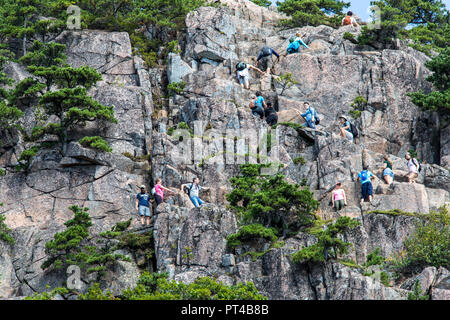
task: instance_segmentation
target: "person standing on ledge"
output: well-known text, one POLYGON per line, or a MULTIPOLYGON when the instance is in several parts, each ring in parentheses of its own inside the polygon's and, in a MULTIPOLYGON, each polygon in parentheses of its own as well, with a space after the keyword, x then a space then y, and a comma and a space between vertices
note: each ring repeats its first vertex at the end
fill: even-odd
POLYGON ((141 185, 140 188, 140 193, 137 194, 136 199, 136 209, 141 218, 141 225, 144 226, 145 224, 145 219, 147 227, 150 223, 151 216, 150 207, 150 203, 151 195, 146 192, 146 188, 145 185, 141 185))

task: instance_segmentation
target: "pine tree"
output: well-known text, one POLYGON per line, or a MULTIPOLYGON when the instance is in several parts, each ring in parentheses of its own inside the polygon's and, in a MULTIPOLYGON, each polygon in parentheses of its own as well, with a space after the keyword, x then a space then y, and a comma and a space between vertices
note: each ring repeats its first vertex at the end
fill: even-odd
POLYGON ((422 90, 409 94, 413 103, 425 110, 431 110, 438 111, 443 114, 450 115, 450 49, 448 46, 436 57, 424 64, 434 73, 426 79, 433 83, 435 90, 430 93, 424 93, 422 90))
POLYGON ((34 36, 40 36, 41 40, 45 42, 50 40, 47 36, 47 34, 61 32, 65 24, 64 20, 58 19, 43 19, 42 17, 49 13, 49 5, 56 1, 32 0, 15 0, 17 1, 0 0, 0 33, 5 37, 21 39, 22 43, 22 55, 27 54, 27 42, 34 36))
POLYGON ((317 26, 322 24, 336 27, 340 25, 340 21, 344 15, 342 11, 350 6, 350 2, 339 1, 335 0, 287 0, 283 2, 277 2, 278 10, 291 16, 291 18, 283 21, 282 24, 287 27, 317 26))
POLYGON ((271 1, 265 0, 251 0, 251 1, 260 6, 264 7, 268 7, 272 5, 271 1))
POLYGON ((14 97, 16 103, 21 99, 40 93, 38 104, 48 115, 56 115, 59 119, 59 123, 35 129, 34 140, 47 133, 58 134, 62 147, 63 154, 65 154, 68 142, 68 132, 77 127, 85 126, 87 122, 99 121, 117 123, 114 114, 113 107, 104 106, 87 95, 87 90, 91 88, 97 81, 101 80, 101 75, 95 70, 86 66, 73 68, 65 64, 66 57, 63 53, 65 46, 57 43, 43 43, 36 40, 27 56, 22 57, 20 61, 27 65, 30 72, 44 81, 28 78, 18 84, 14 97))
POLYGON ((19 109, 13 105, 12 105, 7 101, 10 97, 10 90, 1 87, 7 85, 13 85, 13 80, 8 77, 3 71, 4 65, 12 58, 12 54, 9 50, 5 49, 5 46, 0 45, 0 131, 6 129, 13 127, 19 119, 23 116, 23 112, 19 109))
POLYGON ((242 219, 243 223, 249 224, 254 223, 259 223, 267 227, 274 227, 281 231, 285 237, 289 229, 297 229, 313 222, 315 218, 315 212, 320 204, 315 200, 312 192, 306 188, 302 188, 297 184, 291 184, 285 181, 284 175, 278 174, 271 176, 261 175, 260 170, 264 167, 268 167, 269 165, 259 165, 249 164, 241 166, 241 175, 230 179, 233 190, 227 197, 231 207, 239 214, 242 219), (290 219, 290 223, 286 222, 290 219))

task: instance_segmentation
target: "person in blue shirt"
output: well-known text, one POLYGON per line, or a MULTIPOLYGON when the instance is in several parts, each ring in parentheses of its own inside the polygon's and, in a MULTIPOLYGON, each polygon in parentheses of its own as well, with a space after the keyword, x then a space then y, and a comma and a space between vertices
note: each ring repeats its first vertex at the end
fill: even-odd
POLYGON ((299 33, 298 33, 295 35, 297 36, 290 39, 290 43, 288 47, 287 46, 286 55, 287 55, 300 52, 299 51, 301 46, 305 47, 306 49, 310 49, 309 48, 304 42, 301 38, 301 34, 299 33))
POLYGON ((262 120, 264 116, 264 108, 267 108, 267 106, 263 97, 262 96, 261 92, 257 91, 252 97, 252 99, 250 103, 250 107, 254 116, 259 116, 262 120))
POLYGON ((275 55, 277 58, 279 62, 280 58, 280 57, 278 53, 273 49, 267 46, 266 46, 261 49, 261 50, 256 61, 260 63, 262 70, 268 75, 273 67, 273 57, 271 56, 275 55))
POLYGON ((136 199, 136 209, 141 217, 141 225, 143 226, 145 225, 144 221, 146 220, 146 224, 149 225, 151 216, 150 210, 150 206, 151 196, 146 192, 146 188, 145 185, 141 185, 140 188, 140 193, 137 194, 136 199))
POLYGON ((306 112, 300 115, 305 119, 305 124, 302 125, 305 126, 309 128, 316 129, 316 124, 315 124, 317 116, 317 114, 314 108, 311 107, 309 102, 304 102, 304 107, 306 110, 306 112))
POLYGON ((368 198, 370 203, 372 201, 373 195, 373 187, 371 181, 371 180, 375 179, 375 176, 368 170, 368 166, 367 165, 363 167, 363 171, 361 171, 358 175, 358 180, 361 181, 361 197, 360 204, 362 205, 363 202, 368 198))

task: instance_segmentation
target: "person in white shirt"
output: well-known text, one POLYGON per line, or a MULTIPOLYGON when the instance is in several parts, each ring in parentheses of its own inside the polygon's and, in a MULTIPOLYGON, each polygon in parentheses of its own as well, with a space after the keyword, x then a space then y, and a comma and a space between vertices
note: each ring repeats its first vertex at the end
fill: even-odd
POLYGON ((236 66, 236 72, 238 80, 242 88, 249 89, 249 82, 250 74, 248 70, 253 69, 257 71, 262 74, 264 74, 260 69, 249 64, 243 62, 239 62, 236 66))
POLYGON ((352 11, 349 11, 346 16, 342 19, 342 21, 341 25, 343 26, 347 25, 351 25, 355 27, 359 27, 359 25, 356 20, 353 16, 353 15, 352 11))

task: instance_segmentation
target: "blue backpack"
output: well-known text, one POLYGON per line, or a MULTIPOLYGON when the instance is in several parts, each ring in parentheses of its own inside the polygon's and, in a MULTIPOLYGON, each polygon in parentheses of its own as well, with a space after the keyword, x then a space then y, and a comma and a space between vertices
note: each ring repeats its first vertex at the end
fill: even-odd
POLYGON ((364 181, 368 180, 368 175, 367 170, 366 172, 365 170, 361 172, 361 180, 364 181))
POLYGON ((287 53, 289 54, 296 53, 299 51, 300 45, 298 41, 293 41, 295 42, 290 43, 287 49, 287 53))

